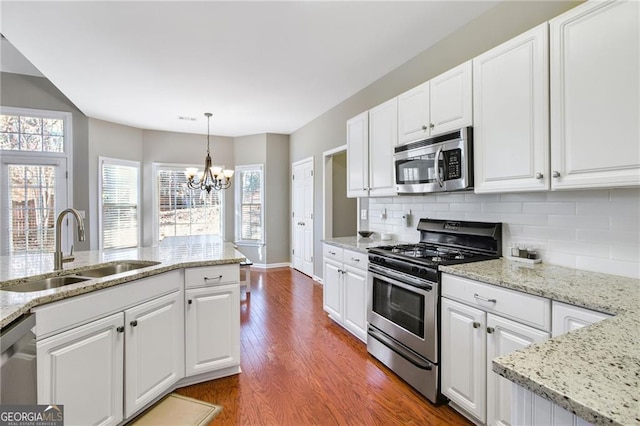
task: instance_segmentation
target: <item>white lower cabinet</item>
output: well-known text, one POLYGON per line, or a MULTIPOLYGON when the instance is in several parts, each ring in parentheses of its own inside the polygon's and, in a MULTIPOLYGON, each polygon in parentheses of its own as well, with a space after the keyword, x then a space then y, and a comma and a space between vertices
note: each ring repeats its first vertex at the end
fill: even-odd
MULTIPOLYGON (((585 426, 591 424, 557 405, 512 382, 512 389, 514 412, 512 417, 514 424, 525 426, 534 426, 542 424, 553 426, 585 426)), ((552 336, 555 337, 611 317, 611 315, 560 302, 552 301, 552 336)))
POLYGON ((184 376, 184 340, 183 329, 184 319, 182 305, 182 292, 178 291, 124 311, 125 321, 125 416, 129 417, 159 396, 163 394, 165 390, 184 376))
POLYGON ((65 425, 106 425, 115 424, 132 415, 159 396, 168 388, 184 376, 184 369, 182 292, 176 291, 169 294, 115 314, 69 330, 37 342, 38 384, 38 402, 44 404, 55 403, 65 405, 65 425), (123 411, 123 388, 125 398, 123 411))
POLYGON ((323 268, 324 275, 323 282, 323 307, 332 319, 341 325, 361 340, 366 342, 367 328, 367 269, 368 263, 367 254, 340 248, 325 243, 324 247, 323 268))
POLYGON ((185 322, 186 375, 190 376, 229 367, 240 365, 240 292, 238 283, 213 287, 190 289, 184 293, 187 300, 185 322))
POLYGON ((121 312, 86 324, 37 342, 38 400, 39 404, 64 404, 65 425, 115 425, 123 421, 123 387, 124 367, 123 363, 124 335, 124 313, 121 312))
POLYGON ((453 406, 476 422, 491 425, 511 425, 511 382, 492 372, 492 359, 550 338, 549 332, 523 324, 540 324, 541 329, 550 327, 550 300, 453 276, 443 273, 442 281, 441 318, 441 377, 442 393, 450 399, 453 406), (518 318, 518 309, 523 317, 518 318))

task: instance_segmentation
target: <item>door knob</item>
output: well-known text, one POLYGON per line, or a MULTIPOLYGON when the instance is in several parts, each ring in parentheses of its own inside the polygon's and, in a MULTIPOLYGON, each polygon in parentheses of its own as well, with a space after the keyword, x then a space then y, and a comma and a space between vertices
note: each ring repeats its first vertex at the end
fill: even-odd
POLYGON ((429 127, 431 128, 434 128, 436 126, 432 123, 431 122, 429 127))
POLYGON ((123 333, 124 331, 124 327, 122 326, 120 326, 116 328, 116 331, 119 333, 123 333))
POLYGON ((422 125, 422 130, 427 130, 428 127, 426 125, 422 125))
POLYGON ((478 322, 473 322, 473 328, 475 328, 476 329, 481 327, 481 324, 478 322))
POLYGON ((552 173, 552 177, 555 178, 559 178, 560 176, 560 172, 556 171, 553 171, 552 173))
POLYGON ((539 180, 543 178, 543 174, 539 172, 538 171, 535 175, 535 177, 538 181, 539 180))
POLYGON ((134 327, 136 327, 138 323, 137 320, 134 320, 130 322, 130 325, 134 327))

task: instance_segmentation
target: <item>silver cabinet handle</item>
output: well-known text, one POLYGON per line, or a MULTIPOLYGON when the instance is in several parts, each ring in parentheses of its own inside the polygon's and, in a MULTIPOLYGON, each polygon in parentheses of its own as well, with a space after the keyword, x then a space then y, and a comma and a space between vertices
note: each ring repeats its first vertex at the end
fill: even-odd
POLYGON ((444 183, 440 175, 439 163, 439 159, 443 149, 441 146, 437 151, 435 155, 434 161, 434 165, 436 180, 440 187, 443 187, 444 183))
POLYGON ((223 275, 219 275, 218 277, 204 277, 204 281, 206 282, 212 280, 221 280, 223 277, 223 275))
POLYGON ((494 327, 487 327, 487 333, 490 334, 494 333, 495 329, 494 327))
POLYGON ((560 176, 560 172, 556 171, 553 171, 552 173, 552 177, 555 178, 559 178, 560 176))
POLYGON ((134 320, 130 322, 130 324, 132 327, 136 327, 138 324, 137 320, 134 320))
POLYGON ((436 126, 432 123, 431 122, 429 127, 431 128, 434 128, 436 126))
POLYGON ((329 251, 329 254, 334 255, 336 255, 336 253, 331 251, 329 251))
POLYGON ((481 296, 477 294, 474 294, 474 298, 478 300, 485 301, 483 302, 496 303, 497 301, 497 299, 489 299, 481 296))
POLYGON ((539 180, 543 178, 543 174, 539 172, 538 171, 535 175, 535 177, 538 181, 539 180))
POLYGON ((423 131, 428 129, 429 128, 425 125, 422 125, 422 129, 423 131))
POLYGON ((353 258, 352 256, 351 260, 357 262, 361 261, 359 260, 361 259, 353 258))
POLYGON ((472 324, 474 329, 480 328, 481 326, 482 325, 478 322, 473 322, 472 324))
POLYGON ((116 328, 116 331, 119 333, 123 333, 125 329, 124 328, 123 326, 120 326, 116 328))

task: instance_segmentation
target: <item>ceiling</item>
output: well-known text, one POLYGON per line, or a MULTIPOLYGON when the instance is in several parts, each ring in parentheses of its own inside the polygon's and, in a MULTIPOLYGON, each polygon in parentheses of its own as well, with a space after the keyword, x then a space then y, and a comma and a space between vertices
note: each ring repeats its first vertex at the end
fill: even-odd
POLYGON ((87 116, 139 128, 192 133, 206 133, 204 112, 212 112, 211 134, 233 136, 263 133, 291 133, 407 61, 494 6, 498 1, 290 1, 282 2, 260 1, 42 1, 2 1, 0 5, 0 31, 17 50, 16 55, 2 54, 2 69, 11 72, 42 73, 87 116), (18 72, 14 62, 20 60, 20 53, 27 59, 18 72), (180 116, 196 120, 179 120, 180 116))

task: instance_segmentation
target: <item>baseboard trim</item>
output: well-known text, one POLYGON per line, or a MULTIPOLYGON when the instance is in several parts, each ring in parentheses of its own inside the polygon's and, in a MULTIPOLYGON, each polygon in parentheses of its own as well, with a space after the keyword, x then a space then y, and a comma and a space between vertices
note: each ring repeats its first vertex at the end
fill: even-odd
POLYGON ((285 267, 291 267, 291 264, 287 262, 281 263, 263 264, 259 264, 254 262, 254 264, 250 267, 258 269, 269 269, 285 267))

